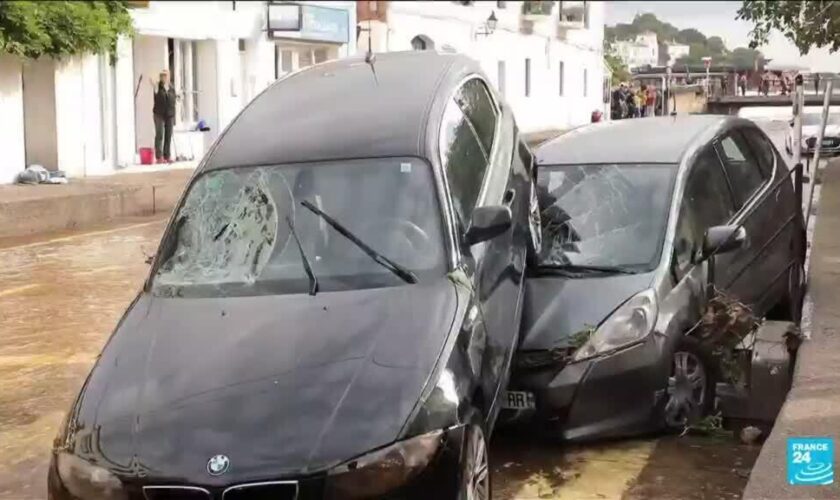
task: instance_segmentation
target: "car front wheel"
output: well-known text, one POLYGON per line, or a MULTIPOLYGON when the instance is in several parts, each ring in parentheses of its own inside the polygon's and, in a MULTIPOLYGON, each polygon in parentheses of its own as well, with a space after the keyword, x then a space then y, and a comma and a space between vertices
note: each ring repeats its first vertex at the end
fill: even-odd
POLYGON ((678 344, 672 356, 671 367, 667 390, 667 399, 664 410, 664 423, 667 428, 673 430, 682 430, 687 426, 711 412, 714 405, 716 377, 713 361, 709 354, 696 339, 689 337, 683 337, 678 344))
POLYGON ((479 419, 475 419, 467 426, 465 440, 465 453, 462 463, 461 482, 458 500, 489 500, 491 496, 489 457, 484 430, 479 419))

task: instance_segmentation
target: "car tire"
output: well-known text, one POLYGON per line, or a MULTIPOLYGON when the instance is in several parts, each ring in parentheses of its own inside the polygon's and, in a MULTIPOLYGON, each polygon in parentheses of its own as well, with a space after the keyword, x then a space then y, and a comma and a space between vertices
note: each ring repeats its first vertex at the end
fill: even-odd
POLYGON ((491 486, 491 474, 488 445, 484 423, 477 412, 470 418, 465 430, 464 442, 459 485, 458 500, 488 500, 492 497, 491 486))
POLYGON ((683 431, 687 426, 712 412, 715 402, 715 390, 718 377, 717 366, 709 350, 693 337, 682 336, 672 354, 666 392, 666 397, 661 416, 663 425, 668 431, 683 431))

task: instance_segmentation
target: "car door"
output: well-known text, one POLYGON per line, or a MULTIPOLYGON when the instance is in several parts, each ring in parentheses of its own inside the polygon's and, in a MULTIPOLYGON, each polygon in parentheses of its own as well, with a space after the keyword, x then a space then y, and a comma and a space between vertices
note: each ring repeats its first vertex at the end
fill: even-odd
MULTIPOLYGON (((698 154, 691 166, 682 197, 674 241, 674 256, 672 268, 678 283, 701 262, 702 251, 705 234, 709 227, 726 224, 732 219, 735 213, 735 205, 723 169, 713 148, 707 147, 698 154)), ((721 264, 726 265, 727 254, 715 257, 716 270, 721 264)))
MULTIPOLYGON (((743 130, 743 134, 756 158, 763 177, 774 187, 761 196, 761 210, 770 212, 769 219, 777 222, 777 230, 770 236, 774 238, 769 244, 766 259, 772 261, 768 264, 777 272, 773 275, 771 285, 765 290, 761 308, 771 307, 784 297, 788 290, 789 282, 784 278, 789 274, 784 271, 793 261, 799 266, 804 265, 806 246, 802 208, 797 205, 798 199, 794 190, 794 176, 789 177, 789 182, 779 182, 788 172, 786 163, 768 137, 759 128, 749 127, 743 130)), ((794 280, 799 278, 801 268, 792 270, 794 280)))
MULTIPOLYGON (((500 110, 482 79, 474 78, 466 81, 457 89, 445 107, 441 136, 441 158, 454 208, 458 235, 467 230, 474 209, 478 206, 507 205, 515 215, 518 197, 509 175, 513 140, 505 135, 500 110)), ((519 279, 513 271, 515 258, 512 229, 494 239, 468 247, 461 243, 461 256, 471 280, 476 302, 484 323, 480 331, 476 331, 474 337, 485 336, 483 342, 475 342, 476 359, 480 359, 480 375, 483 397, 489 411, 506 377, 518 330, 515 320, 518 315, 519 279)))
POLYGON ((715 141, 715 149, 724 168, 733 196, 737 212, 733 222, 743 225, 747 233, 747 244, 741 251, 722 257, 716 268, 716 284, 753 308, 757 314, 763 315, 768 305, 760 303, 775 274, 781 269, 779 260, 775 258, 780 241, 775 233, 780 226, 780 221, 774 219, 773 200, 765 201, 764 192, 769 180, 763 173, 756 158, 739 128, 728 131, 715 141))

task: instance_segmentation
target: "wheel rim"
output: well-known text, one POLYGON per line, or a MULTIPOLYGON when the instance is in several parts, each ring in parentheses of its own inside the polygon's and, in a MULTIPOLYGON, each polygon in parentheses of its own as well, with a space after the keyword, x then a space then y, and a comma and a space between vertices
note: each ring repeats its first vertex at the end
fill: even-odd
POLYGON ((672 427, 684 426, 692 420, 701 416, 706 401, 707 383, 707 376, 702 361, 695 355, 689 352, 679 351, 673 355, 671 374, 668 383, 668 400, 665 410, 666 423, 672 427))
POLYGON ((489 477, 488 458, 485 441, 483 433, 479 427, 475 427, 471 435, 469 445, 469 451, 466 466, 466 479, 465 483, 467 500, 489 500, 489 477))

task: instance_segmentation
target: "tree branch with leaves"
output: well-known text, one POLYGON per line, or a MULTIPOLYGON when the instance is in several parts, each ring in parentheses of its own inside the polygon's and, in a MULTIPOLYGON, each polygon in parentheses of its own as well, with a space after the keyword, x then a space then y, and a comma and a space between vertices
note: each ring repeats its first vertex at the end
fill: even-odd
POLYGON ((43 56, 59 59, 76 55, 108 53, 113 59, 116 55, 117 42, 120 36, 133 34, 132 21, 125 1, 14 1, 0 1, 0 51, 25 58, 36 59, 43 56))
POLYGON ((765 0, 745 0, 738 12, 738 18, 752 22, 754 27, 750 34, 751 39, 750 47, 755 48, 767 43, 772 32, 777 30, 797 46, 801 54, 807 54, 812 48, 828 47, 831 52, 836 52, 840 47, 840 1, 832 0, 787 1, 765 0))

